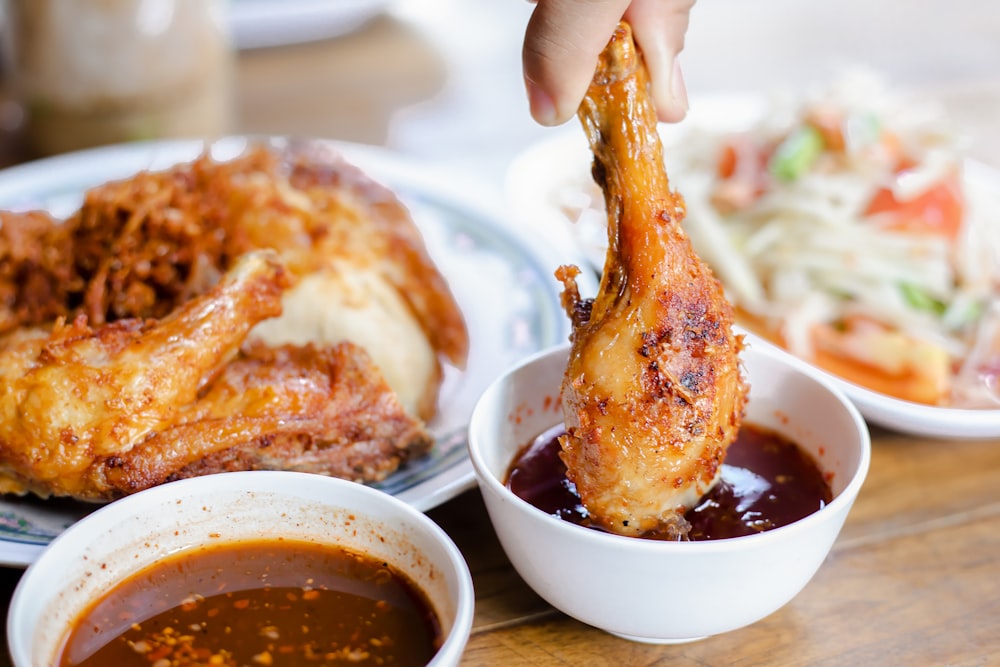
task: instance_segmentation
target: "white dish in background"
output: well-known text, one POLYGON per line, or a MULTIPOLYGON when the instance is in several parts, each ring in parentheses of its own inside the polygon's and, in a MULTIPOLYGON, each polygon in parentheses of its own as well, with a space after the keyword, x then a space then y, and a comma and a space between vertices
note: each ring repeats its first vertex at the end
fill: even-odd
POLYGON ((787 357, 793 363, 826 377, 847 395, 867 420, 884 428, 912 435, 931 438, 970 439, 986 439, 1000 437, 1000 410, 954 408, 930 406, 897 399, 854 384, 813 366, 766 340, 749 332, 743 332, 749 345, 756 348, 769 348, 787 357))
POLYGON ((227 4, 228 20, 235 46, 240 49, 248 49, 292 44, 336 37, 348 34, 360 28, 381 13, 388 4, 388 0, 231 0, 227 4))
MULTIPOLYGON (((582 199, 588 195, 581 190, 581 183, 589 184, 592 155, 581 127, 572 124, 553 132, 552 136, 526 149, 511 162, 505 182, 505 194, 509 205, 520 223, 541 228, 561 245, 574 245, 598 273, 604 267, 606 245, 606 225, 603 217, 585 216, 575 223, 559 206, 569 192, 580 191, 582 199)), ((857 406, 867 420, 882 427, 915 436, 966 439, 1000 438, 1000 409, 967 409, 931 406, 902 400, 870 390, 842 379, 795 358, 798 363, 809 366, 834 381, 857 406)), ((669 143, 694 127, 720 131, 737 131, 747 128, 766 107, 766 98, 753 95, 720 95, 692 99, 689 114, 681 124, 660 125, 669 175, 669 143)), ((1000 171, 974 160, 967 160, 965 178, 1000 186, 1000 171)), ((758 337, 750 335, 755 344, 781 349, 758 337)))
MULTIPOLYGON (((465 431, 475 400, 492 380, 521 358, 568 339, 569 325, 559 301, 559 287, 552 274, 559 263, 585 264, 569 247, 549 247, 517 229, 485 204, 492 200, 479 183, 457 174, 414 162, 378 147, 327 141, 372 178, 391 188, 410 210, 437 265, 449 283, 466 319, 470 337, 470 355, 464 372, 446 366, 437 418, 428 425, 438 442, 426 458, 408 465, 376 486, 424 512, 476 485, 465 447, 465 431)), ((197 157, 206 146, 202 141, 182 140, 119 145, 62 155, 0 171, 0 210, 46 209, 63 218, 78 207, 85 189, 147 169, 161 169, 197 157)), ((95 507, 70 501, 0 496, 0 565, 27 566, 55 536, 95 507)), ((239 154, 249 142, 246 137, 231 137, 211 143, 212 153, 221 159, 239 154)))

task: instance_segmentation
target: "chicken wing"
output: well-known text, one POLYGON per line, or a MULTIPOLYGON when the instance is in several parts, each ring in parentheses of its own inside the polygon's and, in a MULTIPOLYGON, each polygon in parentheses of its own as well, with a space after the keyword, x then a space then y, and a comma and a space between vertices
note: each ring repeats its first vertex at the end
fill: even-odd
MULTIPOLYGON (((124 319, 91 328, 83 315, 69 324, 59 321, 53 328, 18 328, 8 335, 0 347, 0 491, 107 500, 179 477, 227 469, 237 460, 245 467, 303 467, 294 460, 275 463, 276 454, 297 447, 300 452, 327 447, 338 452, 345 447, 426 451, 429 439, 420 422, 406 416, 385 384, 356 382, 358 371, 371 377, 368 359, 362 350, 240 350, 249 332, 258 322, 281 313, 281 298, 291 279, 274 251, 260 251, 241 257, 215 287, 159 320, 124 319)), ((340 457, 347 477, 379 480, 386 469, 366 464, 362 453, 340 457)), ((402 454, 386 462, 398 464, 402 454)))
POLYGON ((575 284, 576 267, 562 267, 557 275, 564 284, 563 303, 574 322, 571 351, 562 387, 562 401, 567 433, 560 442, 568 474, 595 523, 612 532, 629 535, 659 534, 680 540, 688 530, 682 514, 715 483, 728 446, 734 440, 743 415, 746 391, 738 359, 743 340, 732 331, 732 313, 719 282, 695 253, 681 223, 686 213, 682 197, 670 191, 646 72, 627 23, 621 23, 602 55, 592 83, 578 113, 594 154, 593 175, 605 194, 608 217, 608 251, 598 292, 592 303, 582 300, 575 284))

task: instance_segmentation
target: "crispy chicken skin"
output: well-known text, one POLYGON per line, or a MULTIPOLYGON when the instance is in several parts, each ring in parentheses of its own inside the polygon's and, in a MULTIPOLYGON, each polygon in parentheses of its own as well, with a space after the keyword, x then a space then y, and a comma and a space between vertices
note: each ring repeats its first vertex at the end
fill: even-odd
POLYGON ((300 347, 240 349, 248 333, 257 322, 280 313, 282 295, 290 277, 273 251, 260 251, 243 256, 215 287, 159 320, 125 319, 91 328, 83 315, 69 325, 59 322, 52 328, 18 328, 4 339, 0 358, 0 491, 105 501, 177 478, 235 469, 264 468, 303 469, 365 481, 380 479, 404 458, 425 452, 431 442, 421 423, 406 415, 385 383, 372 382, 372 364, 362 349, 348 343, 320 350, 300 347))
POLYGON ((570 356, 561 390, 567 434, 562 440, 562 455, 570 478, 595 523, 612 532, 627 535, 657 534, 681 540, 688 529, 682 515, 714 484, 729 444, 734 440, 743 415, 746 392, 739 363, 742 340, 732 332, 732 313, 719 282, 695 253, 681 224, 686 211, 681 196, 670 191, 646 73, 627 24, 621 23, 602 55, 592 83, 578 113, 594 154, 593 175, 605 194, 608 216, 608 251, 598 293, 591 304, 581 299, 575 281, 576 267, 562 267, 557 275, 564 284, 563 303, 574 324, 570 356))
POLYGON ((0 211, 0 334, 24 323, 32 324, 50 321, 66 314, 66 305, 72 292, 79 289, 79 281, 72 267, 72 231, 45 212, 39 211, 20 213, 0 211))
POLYGON ((185 448, 174 473, 160 458, 139 452, 128 465, 128 481, 173 479, 226 471, 276 469, 317 473, 362 482, 380 481, 408 461, 426 454, 434 443, 422 422, 408 415, 363 348, 346 341, 322 347, 312 345, 271 347, 251 342, 208 388, 204 395, 187 410, 182 424, 161 435, 154 447, 162 451, 166 442, 203 442, 207 431, 214 439, 194 452, 185 448), (218 430, 208 431, 206 425, 214 425, 218 430))

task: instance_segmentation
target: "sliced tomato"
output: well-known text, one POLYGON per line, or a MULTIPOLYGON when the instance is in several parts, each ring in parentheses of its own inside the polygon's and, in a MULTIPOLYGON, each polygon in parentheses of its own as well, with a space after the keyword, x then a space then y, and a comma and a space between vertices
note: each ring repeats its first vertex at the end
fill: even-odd
POLYGON ((757 145, 750 137, 743 135, 733 135, 719 150, 716 165, 717 180, 711 196, 712 202, 720 212, 730 212, 750 207, 765 191, 768 181, 766 169, 769 153, 762 147, 757 145))
POLYGON ((721 179, 728 179, 734 176, 737 166, 738 160, 738 156, 736 148, 732 143, 726 143, 719 152, 717 164, 717 176, 721 179))
POLYGON ((956 238, 962 225, 965 206, 964 198, 958 176, 950 176, 912 199, 902 202, 896 199, 890 188, 884 188, 876 192, 865 211, 866 215, 885 214, 887 228, 904 232, 940 235, 952 240, 956 238))
POLYGON ((826 150, 837 153, 844 153, 846 146, 843 127, 845 122, 844 114, 840 109, 830 106, 816 106, 808 111, 806 117, 806 123, 812 126, 820 133, 826 150))

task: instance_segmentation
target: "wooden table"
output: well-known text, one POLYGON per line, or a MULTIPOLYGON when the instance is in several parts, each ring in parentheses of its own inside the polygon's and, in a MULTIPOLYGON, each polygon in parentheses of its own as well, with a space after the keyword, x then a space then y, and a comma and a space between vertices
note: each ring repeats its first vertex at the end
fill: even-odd
MULTIPOLYGON (((472 490, 428 512, 450 534, 465 553, 473 573, 477 600, 474 626, 463 663, 469 665, 878 665, 1000 665, 1000 441, 955 441, 920 439, 874 429, 871 474, 828 559, 804 591, 778 612, 748 628, 688 644, 660 646, 631 643, 582 624, 558 612, 534 594, 511 567, 492 530, 478 491, 472 490)), ((238 131, 308 134, 376 144, 391 143, 391 111, 442 94, 448 64, 422 36, 394 19, 382 18, 355 35, 335 40, 242 53, 237 73, 238 131)), ((1000 80, 952 86, 950 99, 961 120, 987 123, 1000 112, 1000 80)), ((22 571, 0 568, 0 598, 7 601, 22 571)), ((983 157, 1000 156, 999 132, 974 146, 983 157)), ((7 164, 23 159, 8 138, 0 134, 0 159, 7 164)), ((0 666, 9 664, 6 654, 0 654, 0 666)))
POLYGON ((1000 442, 964 442, 919 440, 874 430, 871 473, 831 553, 807 588, 786 606, 760 622, 737 631, 691 643, 660 646, 633 643, 596 630, 558 612, 534 594, 510 567, 492 530, 477 490, 429 512, 456 540, 472 567, 477 599, 475 622, 463 663, 469 665, 767 665, 987 665, 1000 663, 1000 442))

